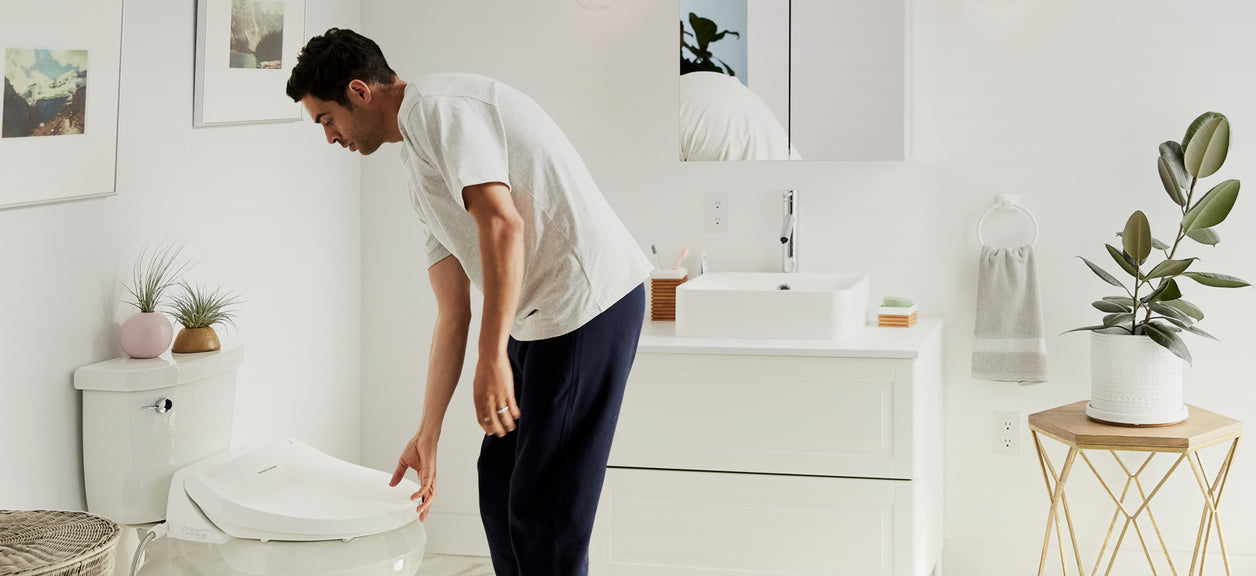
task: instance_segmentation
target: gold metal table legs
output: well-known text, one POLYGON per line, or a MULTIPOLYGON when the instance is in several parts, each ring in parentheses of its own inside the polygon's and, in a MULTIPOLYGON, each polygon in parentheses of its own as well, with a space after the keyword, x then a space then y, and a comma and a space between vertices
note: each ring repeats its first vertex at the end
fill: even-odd
POLYGON ((1137 468, 1133 468, 1118 453, 1123 447, 1098 446, 1082 448, 1066 443, 1069 449, 1059 472, 1044 449, 1038 430, 1031 430, 1048 494, 1051 499, 1038 574, 1045 574, 1053 531, 1059 550, 1061 567, 1064 575, 1070 574, 1070 563, 1075 565, 1078 576, 1086 575, 1078 546, 1065 488, 1079 456, 1099 481, 1115 506, 1108 530, 1090 575, 1096 576, 1101 566, 1106 566, 1102 574, 1110 574, 1121 546, 1132 526, 1154 576, 1159 576, 1148 541, 1155 539, 1173 576, 1179 576, 1150 504, 1171 475, 1185 462, 1192 470, 1204 500, 1203 508, 1188 576, 1202 576, 1205 558, 1214 528, 1227 576, 1231 573, 1219 507, 1238 442, 1238 437, 1229 440, 1228 451, 1214 478, 1209 479, 1197 448, 1181 452, 1165 451, 1149 451, 1137 468), (1125 476, 1119 495, 1104 478, 1091 460, 1091 454, 1110 452, 1125 476), (1162 454, 1176 459, 1168 470, 1153 486, 1149 493, 1141 476, 1155 457, 1162 454), (1072 555, 1071 560, 1064 544, 1064 531, 1068 533, 1072 555), (1148 523, 1153 532, 1145 532, 1148 523), (1124 517, 1118 532, 1117 523, 1124 517), (1115 532, 1117 536, 1114 544, 1111 539, 1115 532))

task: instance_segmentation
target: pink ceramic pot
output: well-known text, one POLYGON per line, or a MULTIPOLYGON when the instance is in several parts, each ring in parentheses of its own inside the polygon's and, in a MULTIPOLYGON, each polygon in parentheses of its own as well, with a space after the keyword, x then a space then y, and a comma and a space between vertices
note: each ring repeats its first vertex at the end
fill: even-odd
POLYGON ((173 336, 172 325, 166 317, 159 313, 137 313, 126 320, 120 328, 120 343, 123 350, 126 354, 134 358, 151 358, 159 356, 170 346, 173 336))

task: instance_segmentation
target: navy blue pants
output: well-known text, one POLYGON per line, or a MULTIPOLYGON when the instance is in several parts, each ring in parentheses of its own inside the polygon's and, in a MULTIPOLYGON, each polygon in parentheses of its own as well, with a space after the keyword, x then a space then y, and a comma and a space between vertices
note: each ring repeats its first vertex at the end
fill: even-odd
POLYGON ((583 576, 587 574, 589 541, 628 374, 635 356, 644 315, 644 286, 638 286, 621 300, 577 330, 552 339, 522 342, 510 338, 507 350, 514 374, 516 400, 521 413, 516 430, 501 437, 485 436, 478 463, 480 511, 488 540, 496 576, 583 576))

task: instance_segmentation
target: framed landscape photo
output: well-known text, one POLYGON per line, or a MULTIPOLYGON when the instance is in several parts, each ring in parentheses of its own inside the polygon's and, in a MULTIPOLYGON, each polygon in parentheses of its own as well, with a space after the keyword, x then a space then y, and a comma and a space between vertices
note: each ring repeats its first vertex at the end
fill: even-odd
POLYGON ((196 66, 193 126, 200 127, 216 125, 301 120, 301 106, 285 96, 286 83, 305 38, 305 0, 197 0, 196 66))
POLYGON ((117 131, 123 0, 0 1, 0 73, 3 77, 3 96, 0 100, 0 208, 6 208, 115 194, 117 131))

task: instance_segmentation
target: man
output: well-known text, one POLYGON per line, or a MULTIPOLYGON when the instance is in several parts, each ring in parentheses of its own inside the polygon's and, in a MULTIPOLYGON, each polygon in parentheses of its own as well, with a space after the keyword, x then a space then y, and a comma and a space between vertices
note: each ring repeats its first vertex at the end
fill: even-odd
POLYGON ((404 83, 389 67, 376 43, 352 31, 333 28, 309 41, 299 56, 286 90, 323 127, 328 142, 368 155, 387 142, 401 142, 401 158, 409 176, 411 200, 427 231, 426 248, 430 282, 438 305, 420 428, 403 451, 391 483, 396 485, 408 469, 416 470, 422 490, 414 494, 423 521, 436 495, 435 472, 437 442, 447 407, 460 375, 470 324, 469 286, 474 283, 485 296, 473 386, 477 419, 485 433, 478 465, 481 514, 497 576, 557 576, 586 574, 589 539, 626 379, 633 360, 644 314, 644 282, 652 266, 606 202, 571 143, 535 101, 502 83, 470 74, 441 74, 404 83))

